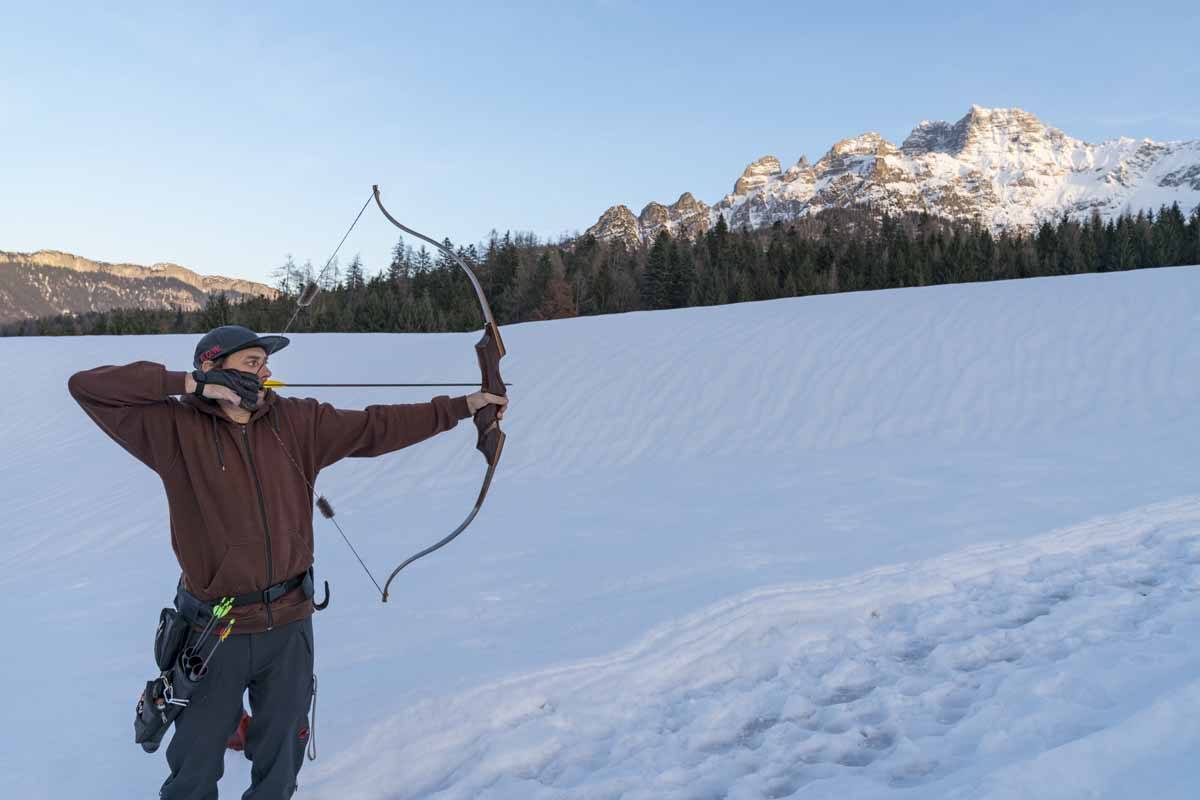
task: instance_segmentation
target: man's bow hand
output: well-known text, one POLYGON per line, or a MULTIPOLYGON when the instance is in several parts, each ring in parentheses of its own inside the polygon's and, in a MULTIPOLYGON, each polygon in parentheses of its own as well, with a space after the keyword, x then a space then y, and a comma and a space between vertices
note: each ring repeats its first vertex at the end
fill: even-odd
POLYGON ((484 392, 478 392, 466 396, 468 407, 472 415, 474 415, 487 405, 498 405, 497 416, 498 419, 503 419, 509 398, 484 392))

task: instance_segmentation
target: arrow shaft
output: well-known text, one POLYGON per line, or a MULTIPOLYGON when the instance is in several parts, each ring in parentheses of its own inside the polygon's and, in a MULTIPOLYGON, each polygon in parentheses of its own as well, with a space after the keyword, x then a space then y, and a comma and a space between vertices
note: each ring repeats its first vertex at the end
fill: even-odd
POLYGON ((264 383, 265 388, 283 388, 287 387, 310 388, 334 388, 367 387, 406 388, 427 387, 478 387, 481 382, 465 383, 310 383, 306 384, 278 382, 269 380, 264 383))

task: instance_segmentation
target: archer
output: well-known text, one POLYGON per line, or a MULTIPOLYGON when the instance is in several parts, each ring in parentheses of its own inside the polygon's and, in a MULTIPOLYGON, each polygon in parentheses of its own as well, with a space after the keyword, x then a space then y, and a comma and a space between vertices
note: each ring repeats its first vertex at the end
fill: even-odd
POLYGON ((242 724, 242 694, 248 689, 253 722, 243 729, 246 755, 253 762, 251 787, 244 797, 265 800, 292 797, 309 735, 308 710, 315 689, 312 617, 314 604, 312 509, 318 472, 345 457, 374 457, 421 442, 494 404, 497 418, 503 417, 508 398, 483 392, 458 397, 438 396, 427 403, 372 405, 363 410, 346 410, 309 398, 282 397, 261 385, 271 374, 267 359, 290 343, 285 336, 260 336, 241 326, 222 326, 204 335, 195 349, 192 372, 168 371, 163 365, 144 361, 77 372, 67 383, 72 396, 107 435, 159 475, 168 499, 172 545, 182 572, 175 603, 180 618, 178 643, 160 625, 160 637, 170 639, 166 661, 174 669, 194 657, 193 669, 178 677, 172 689, 193 681, 190 697, 175 696, 175 733, 166 752, 170 773, 160 792, 160 798, 216 797, 227 741, 242 724), (221 637, 207 636, 224 608, 230 619, 221 637))

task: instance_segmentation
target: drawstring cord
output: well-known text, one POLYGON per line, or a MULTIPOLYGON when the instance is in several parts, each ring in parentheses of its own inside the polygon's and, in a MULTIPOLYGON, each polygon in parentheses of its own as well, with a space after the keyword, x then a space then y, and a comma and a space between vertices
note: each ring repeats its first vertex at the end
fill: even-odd
POLYGON ((223 459, 223 452, 218 433, 217 421, 215 416, 210 416, 213 438, 220 467, 223 472, 227 470, 226 469, 223 459))
POLYGON ((311 701, 311 709, 309 729, 308 758, 311 761, 315 761, 317 757, 315 738, 317 718, 317 677, 314 672, 313 679, 313 685, 311 701))

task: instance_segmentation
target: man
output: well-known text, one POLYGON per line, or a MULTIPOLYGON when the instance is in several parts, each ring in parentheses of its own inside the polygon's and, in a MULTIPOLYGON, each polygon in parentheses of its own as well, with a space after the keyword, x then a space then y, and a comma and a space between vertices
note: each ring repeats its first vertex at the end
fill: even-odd
POLYGON ((173 547, 182 571, 178 598, 207 607, 229 596, 238 600, 228 617, 237 619, 233 633, 214 655, 188 706, 177 718, 167 757, 171 773, 159 792, 162 800, 215 800, 227 740, 241 721, 243 692, 248 688, 253 718, 246 734, 246 753, 253 759, 252 783, 242 800, 279 800, 293 796, 308 736, 307 715, 313 691, 312 581, 314 484, 320 470, 346 457, 376 456, 411 445, 447 430, 491 403, 503 414, 507 398, 481 392, 454 398, 440 396, 425 404, 372 405, 361 411, 339 409, 316 400, 281 397, 261 385, 271 375, 267 359, 290 343, 282 336, 259 336, 242 326, 222 326, 204 335, 195 349, 192 372, 168 371, 163 365, 142 361, 123 366, 104 366, 74 374, 67 385, 72 395, 103 432, 160 475, 167 495, 173 547))

